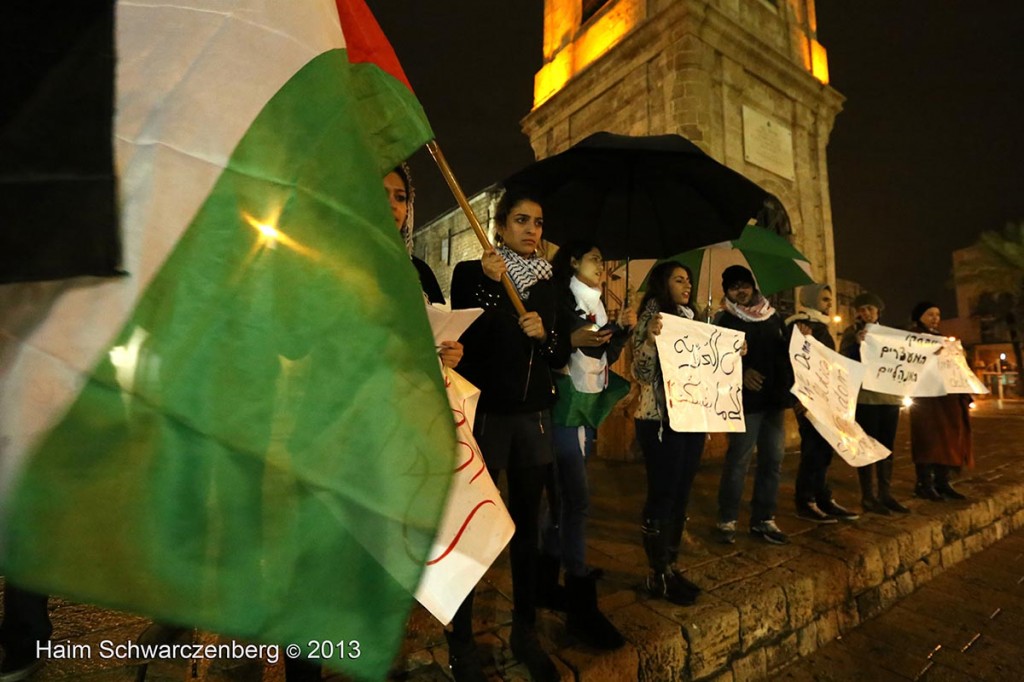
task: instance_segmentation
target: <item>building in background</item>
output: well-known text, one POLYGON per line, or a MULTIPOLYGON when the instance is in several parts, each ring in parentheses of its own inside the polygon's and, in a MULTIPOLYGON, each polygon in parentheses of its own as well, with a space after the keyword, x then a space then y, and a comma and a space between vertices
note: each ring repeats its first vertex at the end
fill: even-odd
MULTIPOLYGON (((550 157, 599 130, 631 135, 682 134, 712 157, 746 176, 779 198, 788 214, 789 224, 765 226, 785 235, 811 261, 815 280, 836 285, 833 231, 825 147, 844 98, 829 85, 826 51, 817 40, 814 0, 545 0, 543 64, 534 81, 534 108, 523 118, 523 128, 538 158, 550 157)), ((465 218, 453 210, 421 228, 416 235, 416 254, 431 265, 443 287, 448 285, 451 270, 459 260, 478 257, 480 250, 465 218)), ((490 224, 494 201, 494 188, 479 193, 471 200, 485 226, 490 224)), ((623 434, 602 440, 616 451, 632 440, 631 425, 622 425, 623 434)), ((626 294, 624 277, 609 282, 608 296, 621 301, 626 294)), ((792 291, 782 295, 780 308, 792 307, 792 291)))

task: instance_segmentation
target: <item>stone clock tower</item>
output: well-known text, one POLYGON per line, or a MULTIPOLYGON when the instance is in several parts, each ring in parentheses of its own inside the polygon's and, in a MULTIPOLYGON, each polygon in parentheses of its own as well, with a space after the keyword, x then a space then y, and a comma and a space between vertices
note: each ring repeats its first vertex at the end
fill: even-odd
POLYGON ((826 50, 817 42, 814 0, 544 0, 544 64, 535 77, 533 110, 521 122, 538 158, 556 154, 598 130, 635 135, 678 133, 693 141, 711 155, 779 197, 789 215, 791 226, 775 226, 811 261, 816 280, 835 283, 833 236, 825 150, 835 116, 841 108, 842 96, 828 85, 826 50))
MULTIPOLYGON (((811 262, 815 280, 836 285, 834 245, 825 150, 832 126, 844 98, 828 85, 827 53, 817 40, 814 0, 544 0, 544 64, 535 77, 533 110, 521 121, 538 159, 553 155, 599 130, 632 135, 681 134, 701 147, 705 152, 764 187, 780 200, 789 216, 788 223, 767 226, 786 236, 811 262)), ((597 449, 602 456, 632 458, 632 419, 618 408, 602 425, 597 449)), ((729 263, 725 261, 712 268, 713 275, 698 284, 702 304, 721 297, 719 272, 729 263)), ((626 293, 622 277, 608 283, 609 308, 626 293)), ((717 434, 709 449, 712 456, 724 450, 726 440, 717 434)), ((782 293, 782 308, 792 303, 791 292, 782 293)), ((629 372, 623 357, 614 369, 629 372)))

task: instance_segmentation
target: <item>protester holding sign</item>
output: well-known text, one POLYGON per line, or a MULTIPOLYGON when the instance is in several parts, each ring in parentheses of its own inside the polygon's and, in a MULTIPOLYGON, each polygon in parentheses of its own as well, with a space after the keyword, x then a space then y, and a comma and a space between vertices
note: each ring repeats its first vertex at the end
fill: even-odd
MULTIPOLYGON (((539 643, 535 630, 536 610, 535 603, 540 501, 547 467, 552 462, 550 409, 556 400, 551 368, 565 366, 569 356, 568 321, 558 314, 551 279, 551 265, 536 253, 543 233, 543 213, 540 203, 529 192, 508 188, 499 201, 495 216, 500 246, 483 254, 482 260, 459 263, 454 270, 451 291, 453 308, 480 307, 485 311, 462 336, 465 351, 459 369, 468 380, 482 390, 473 431, 493 480, 504 470, 508 480, 507 506, 516 528, 510 547, 514 615, 510 643, 514 656, 526 665, 534 680, 559 680, 558 671, 539 643), (499 281, 504 272, 511 277, 529 312, 519 317, 499 281)), ((452 620, 453 630, 448 634, 450 664, 455 680, 485 680, 473 636, 471 592, 452 620)))
POLYGON ((726 307, 714 319, 716 325, 744 332, 747 340, 742 398, 746 433, 731 433, 718 495, 719 511, 718 534, 723 543, 735 543, 736 526, 747 472, 755 445, 758 451, 752 505, 750 533, 772 544, 786 544, 789 538, 778 527, 774 519, 780 480, 784 438, 784 409, 792 404, 792 374, 783 322, 768 300, 758 291, 751 270, 736 264, 725 269, 722 276, 726 307))
POLYGON ((611 321, 602 301, 600 286, 605 274, 604 261, 600 250, 590 242, 575 240, 561 246, 552 262, 559 314, 570 322, 572 351, 567 366, 556 377, 558 400, 552 412, 554 463, 547 487, 549 516, 542 533, 542 551, 538 574, 538 602, 542 605, 554 601, 561 565, 565 567, 565 603, 567 631, 590 646, 604 650, 618 649, 626 642, 619 632, 598 609, 595 579, 585 562, 585 533, 589 502, 589 489, 586 462, 593 453, 597 428, 618 401, 628 393, 630 383, 610 371, 609 367, 619 356, 636 322, 636 312, 629 309, 623 311, 617 323, 611 321))
MULTIPOLYGON (((916 398, 910 410, 911 418, 911 451, 917 474, 915 497, 936 501, 947 499, 962 500, 966 497, 954 489, 949 482, 950 473, 965 466, 973 467, 973 454, 969 416, 970 395, 961 393, 952 393, 936 397, 916 398)), ((911 331, 936 335, 940 333, 937 328, 941 318, 941 312, 938 306, 930 302, 920 302, 914 308, 911 316, 912 322, 911 331)))
POLYGON ((706 433, 681 433, 670 429, 664 384, 655 340, 662 330, 662 315, 678 315, 692 320, 699 316, 691 301, 692 272, 674 260, 655 265, 648 278, 648 287, 640 307, 640 316, 632 338, 634 377, 641 385, 640 402, 635 414, 636 436, 642 450, 647 477, 647 493, 643 513, 642 538, 650 569, 645 586, 650 594, 680 605, 693 605, 701 589, 683 576, 675 565, 685 526, 688 499, 700 462, 706 438, 706 433))
MULTIPOLYGON (((872 391, 862 387, 857 396, 856 420, 866 433, 893 452, 898 424, 901 400, 898 396, 872 391)), ((862 495, 862 511, 888 516, 893 512, 904 514, 911 511, 891 496, 891 482, 893 466, 893 454, 877 462, 857 468, 862 495), (873 469, 877 477, 877 496, 873 482, 873 469)), ((860 362, 861 358, 860 348, 866 334, 865 325, 879 323, 880 314, 884 309, 884 302, 879 296, 865 291, 853 300, 856 322, 845 330, 840 343, 840 353, 860 362)))
MULTIPOLYGON (((795 503, 797 517, 823 524, 834 523, 839 519, 850 521, 857 519, 859 515, 836 503, 827 482, 827 474, 834 452, 831 444, 822 436, 805 415, 803 407, 798 403, 795 407, 801 440, 799 465, 795 486, 795 503)), ((831 332, 829 315, 833 299, 831 288, 828 284, 815 284, 802 287, 799 296, 800 309, 787 319, 786 338, 790 338, 794 325, 806 336, 811 336, 832 351, 836 348, 831 332)))

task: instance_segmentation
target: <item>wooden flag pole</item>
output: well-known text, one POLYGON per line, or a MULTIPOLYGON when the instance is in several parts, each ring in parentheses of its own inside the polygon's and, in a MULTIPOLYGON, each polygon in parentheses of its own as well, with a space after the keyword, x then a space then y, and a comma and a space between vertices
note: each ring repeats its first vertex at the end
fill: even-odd
MULTIPOLYGON (((427 147, 439 169, 467 218, 479 241, 485 251, 492 251, 493 247, 444 156, 435 139, 427 143, 427 147)), ((503 273, 501 280, 505 290, 519 315, 524 316, 527 312, 515 287, 508 274, 503 273)))

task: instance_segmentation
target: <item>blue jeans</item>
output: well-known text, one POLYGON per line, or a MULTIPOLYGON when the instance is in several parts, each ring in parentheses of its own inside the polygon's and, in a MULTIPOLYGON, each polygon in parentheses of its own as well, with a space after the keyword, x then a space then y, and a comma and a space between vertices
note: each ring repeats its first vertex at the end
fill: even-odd
POLYGON ((588 426, 554 426, 552 435, 554 454, 554 486, 548 485, 548 516, 542 536, 543 552, 560 558, 567 574, 577 576, 585 576, 587 572, 585 560, 585 540, 586 524, 589 508, 589 487, 586 466, 587 457, 593 454, 596 430, 588 426))
POLYGON ((729 442, 718 495, 720 523, 737 520, 747 472, 755 445, 758 451, 752 503, 751 526, 774 517, 780 480, 784 441, 783 410, 745 413, 746 433, 729 433, 729 442))

